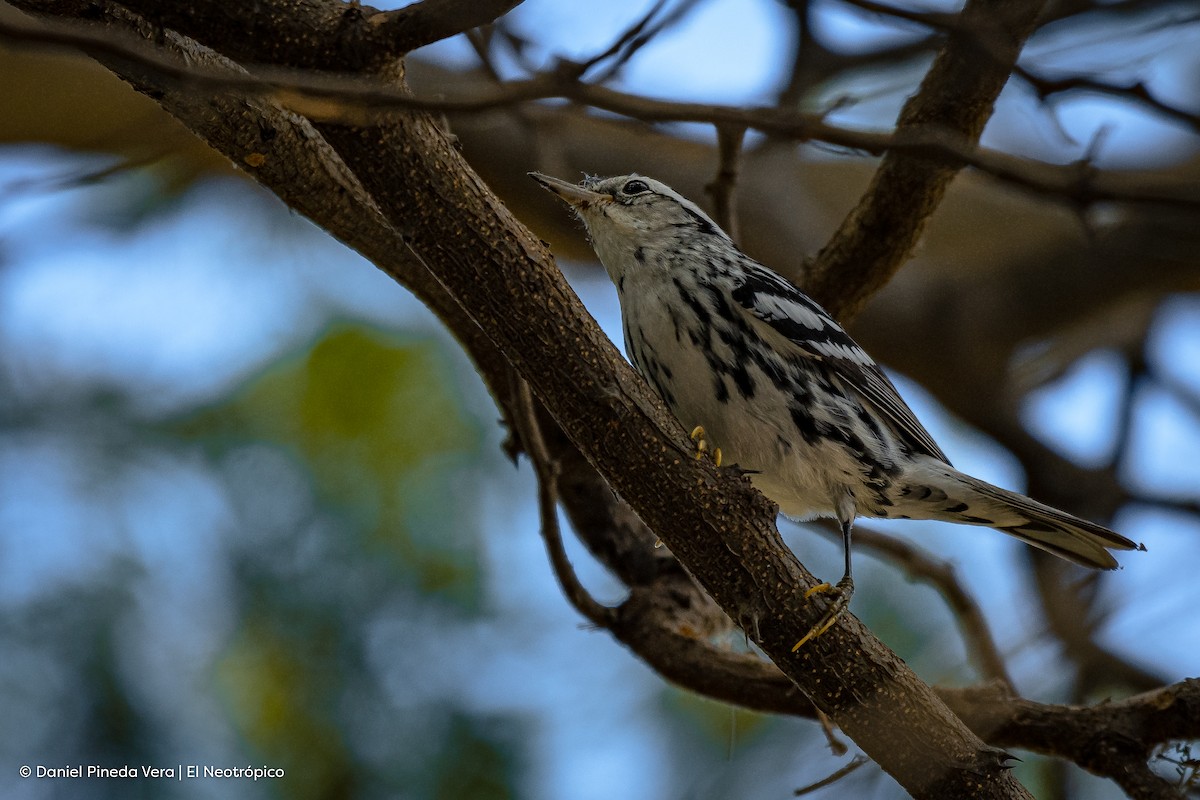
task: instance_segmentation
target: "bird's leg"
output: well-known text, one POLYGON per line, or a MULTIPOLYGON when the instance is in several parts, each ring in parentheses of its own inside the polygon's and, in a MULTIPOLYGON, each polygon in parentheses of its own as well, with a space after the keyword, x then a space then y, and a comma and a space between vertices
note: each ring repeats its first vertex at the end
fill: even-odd
MULTIPOLYGON (((705 437, 705 431, 702 425, 698 425, 690 432, 690 437, 695 444, 696 452, 695 457, 700 460, 708 450, 708 443, 705 437)), ((722 454, 720 448, 713 448, 712 455, 715 465, 719 468, 722 464, 722 454)))
POLYGON ((841 520, 841 528, 844 552, 844 575, 835 586, 826 582, 818 585, 805 592, 805 600, 817 594, 828 594, 833 595, 825 612, 818 621, 791 649, 794 653, 807 642, 818 637, 828 630, 847 607, 853 594, 854 588, 851 566, 851 535, 853 519, 841 520))

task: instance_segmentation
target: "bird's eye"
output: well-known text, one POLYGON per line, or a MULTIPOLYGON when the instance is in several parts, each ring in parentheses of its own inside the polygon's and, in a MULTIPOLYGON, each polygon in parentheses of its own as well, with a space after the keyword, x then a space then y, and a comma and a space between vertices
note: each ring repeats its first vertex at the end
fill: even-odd
POLYGON ((644 181, 635 179, 627 182, 623 187, 622 192, 627 195, 634 195, 649 192, 651 188, 644 181))

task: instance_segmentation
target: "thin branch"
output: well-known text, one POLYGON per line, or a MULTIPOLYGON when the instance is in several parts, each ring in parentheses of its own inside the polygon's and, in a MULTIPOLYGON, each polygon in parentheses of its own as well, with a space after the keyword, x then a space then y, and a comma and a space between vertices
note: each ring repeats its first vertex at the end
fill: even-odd
MULTIPOLYGON (((579 65, 581 75, 594 65, 619 53, 622 48, 636 37, 640 35, 653 18, 657 15, 669 0, 658 0, 650 8, 645 15, 619 35, 612 45, 594 56, 583 61, 579 65)), ((626 60, 629 56, 625 56, 617 61, 626 60)))
POLYGON ((1037 594, 1049 631, 1063 647, 1067 657, 1077 668, 1074 684, 1074 698, 1081 700, 1099 693, 1110 692, 1114 687, 1137 691, 1148 691, 1165 683, 1162 675, 1139 665, 1099 643, 1094 636, 1102 621, 1095 606, 1101 574, 1091 573, 1081 580, 1070 581, 1071 572, 1079 569, 1039 551, 1029 549, 1023 554, 1032 564, 1037 594))
MULTIPOLYGON (((418 98, 379 80, 339 77, 260 66, 254 75, 219 72, 168 58, 129 37, 76 24, 40 26, 0 21, 0 38, 17 43, 78 47, 93 55, 114 57, 132 62, 182 86, 270 98, 312 119, 370 126, 388 111, 405 110, 483 112, 537 100, 564 99, 646 122, 698 122, 733 128, 738 126, 800 141, 821 141, 873 155, 901 154, 951 172, 967 165, 1016 186, 1069 201, 1081 207, 1108 201, 1200 208, 1200 193, 1191 182, 1144 186, 1131 174, 1112 175, 1093 169, 1088 162, 1058 165, 988 150, 945 128, 920 126, 888 134, 830 125, 822 115, 783 111, 773 107, 746 108, 651 99, 576 81, 568 69, 503 84, 469 98, 418 98)), ((903 247, 886 244, 894 237, 879 235, 877 245, 894 259, 903 247)), ((817 296, 828 290, 811 284, 807 287, 817 296)), ((843 286, 853 283, 847 274, 836 282, 843 286)), ((898 209, 911 208, 906 201, 891 206, 898 209)), ((863 241, 864 232, 851 241, 863 241)))
POLYGON ((726 231, 735 242, 739 240, 739 229, 736 206, 736 191, 746 128, 734 126, 717 126, 717 133, 719 164, 715 179, 704 187, 713 199, 714 217, 719 226, 726 231))
POLYGON ((797 107, 811 90, 832 76, 856 70, 887 67, 917 56, 935 52, 944 38, 938 33, 907 42, 901 42, 864 52, 843 52, 827 47, 815 34, 811 19, 814 0, 788 0, 787 4, 793 11, 796 44, 788 79, 780 91, 776 105, 782 109, 797 107))
POLYGON ((900 20, 947 33, 962 29, 957 15, 952 13, 918 11, 877 2, 873 0, 841 0, 844 4, 877 16, 900 20))
POLYGON ((603 82, 610 79, 643 47, 664 30, 683 19, 697 4, 697 0, 684 0, 668 14, 653 25, 650 24, 669 0, 658 0, 645 15, 623 32, 610 47, 578 65, 577 76, 581 76, 598 63, 610 58, 614 59, 601 74, 594 76, 593 80, 603 82))
POLYGON ((852 760, 824 779, 797 789, 793 793, 793 797, 801 797, 832 785, 851 774, 869 761, 866 757, 860 754, 855 756, 852 760))
MULTIPOLYGON (((1166 370, 1156 366, 1147 361, 1139 355, 1139 361, 1134 365, 1139 371, 1131 374, 1131 396, 1133 386, 1132 382, 1134 374, 1149 380, 1171 395, 1173 399, 1183 405, 1194 421, 1200 422, 1200 394, 1166 370)), ((1151 494, 1145 491, 1125 490, 1123 494, 1123 501, 1141 504, 1171 512, 1200 516, 1200 500, 1195 497, 1174 497, 1151 494)), ((1125 417, 1131 416, 1134 405, 1133 399, 1130 395, 1125 402, 1125 417)), ((1126 440, 1132 423, 1123 423, 1124 436, 1118 442, 1126 440)), ((1121 462, 1114 460, 1114 467, 1121 462)), ((1119 446, 1118 453, 1123 450, 1119 446)))
POLYGON ((492 50, 495 28, 491 27, 485 30, 478 28, 466 32, 465 37, 478 57, 481 66, 488 77, 495 85, 503 82, 500 72, 496 65, 492 50))
POLYGON ((818 709, 814 709, 816 713, 816 717, 832 754, 839 757, 848 752, 848 747, 837 735, 833 721, 825 714, 818 709))
POLYGON ((1200 500, 1193 498, 1180 498, 1155 496, 1131 492, 1126 495, 1127 501, 1146 505, 1166 511, 1192 515, 1200 517, 1200 500))
POLYGON ((1196 422, 1200 422, 1200 393, 1193 389, 1166 370, 1152 366, 1147 363, 1145 369, 1152 379, 1164 389, 1178 402, 1185 406, 1196 422))
MULTIPOLYGON (((1043 101, 1056 94, 1079 91, 1103 95, 1139 104, 1151 111, 1188 127, 1194 132, 1200 133, 1200 114, 1185 110, 1161 100, 1141 81, 1135 81, 1123 86, 1105 83, 1089 77, 1075 76, 1052 79, 1019 65, 1014 65, 1013 73, 1031 87, 1043 101)), ((841 0, 849 5, 876 14, 910 22, 945 33, 963 30, 954 15, 935 12, 921 12, 887 5, 870 0, 841 0)), ((975 40, 980 49, 990 51, 989 40, 975 40)), ((1172 19, 1173 26, 1196 21, 1194 17, 1190 19, 1172 19)), ((1113 4, 1113 8, 1099 7, 1104 10, 1115 10, 1122 4, 1113 4)))
MULTIPOLYGON (((910 577, 929 583, 942 595, 957 621, 968 651, 984 679, 999 681, 1009 687, 1014 685, 982 611, 970 593, 965 589, 952 565, 902 540, 865 526, 858 525, 854 528, 856 544, 877 553, 906 571, 910 577)), ((821 525, 825 533, 835 533, 833 528, 821 525)))
POLYGON ((17 179, 0 185, 0 196, 10 196, 17 193, 32 192, 57 192, 100 183, 122 174, 139 170, 167 159, 171 154, 171 148, 162 147, 141 156, 121 158, 106 166, 93 170, 71 171, 62 175, 17 179))
POLYGON ((1016 66, 1013 72, 1035 91, 1040 99, 1044 101, 1056 94, 1075 92, 1098 94, 1138 104, 1156 114, 1183 125, 1200 135, 1200 114, 1190 112, 1170 104, 1155 95, 1143 81, 1135 81, 1125 85, 1108 84, 1089 77, 1073 76, 1057 79, 1051 79, 1037 74, 1024 67, 1016 66))
POLYGON ((538 504, 542 536, 555 576, 564 594, 575 609, 593 624, 601 628, 611 628, 615 614, 614 610, 597 602, 579 581, 563 545, 557 514, 557 490, 558 468, 549 455, 538 420, 528 383, 514 372, 512 376, 514 401, 513 420, 517 427, 525 451, 529 456, 537 478, 538 492, 538 504))

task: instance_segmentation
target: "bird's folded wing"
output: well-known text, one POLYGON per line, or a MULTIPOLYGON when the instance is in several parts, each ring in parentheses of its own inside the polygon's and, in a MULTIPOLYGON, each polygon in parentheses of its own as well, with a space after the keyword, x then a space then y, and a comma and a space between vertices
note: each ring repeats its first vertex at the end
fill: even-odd
POLYGON ((758 324, 765 324, 792 344, 796 354, 822 364, 835 376, 855 391, 890 422, 896 433, 916 451, 949 463, 945 455, 900 396, 892 383, 874 361, 825 310, 786 280, 764 267, 747 259, 744 281, 734 289, 732 296, 758 324))

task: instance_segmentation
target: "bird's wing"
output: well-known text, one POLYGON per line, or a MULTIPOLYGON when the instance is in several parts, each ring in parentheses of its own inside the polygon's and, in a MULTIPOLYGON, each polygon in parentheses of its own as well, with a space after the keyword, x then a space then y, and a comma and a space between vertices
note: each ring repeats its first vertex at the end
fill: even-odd
POLYGON ((825 310, 789 282, 766 268, 747 259, 745 277, 732 293, 733 298, 756 320, 767 325, 795 346, 795 351, 802 356, 820 362, 863 397, 873 407, 891 422, 898 435, 917 451, 949 463, 946 456, 900 396, 893 384, 874 361, 825 310))

